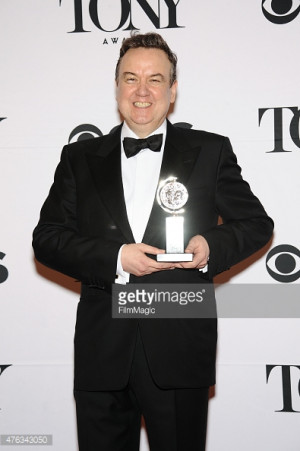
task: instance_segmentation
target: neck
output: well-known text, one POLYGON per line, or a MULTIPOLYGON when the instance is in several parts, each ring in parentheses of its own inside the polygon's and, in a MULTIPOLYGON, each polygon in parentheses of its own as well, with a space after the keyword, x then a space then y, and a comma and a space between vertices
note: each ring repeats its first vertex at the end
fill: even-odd
MULTIPOLYGON (((125 120, 124 122, 129 129, 139 138, 145 138, 152 134, 156 134, 156 132, 160 129, 163 124, 164 126, 165 121, 164 121, 156 127, 155 128, 151 127, 147 128, 142 128, 134 126, 135 127, 130 126, 125 120)), ((161 133, 165 131, 166 129, 166 125, 163 129, 158 132, 161 133)))

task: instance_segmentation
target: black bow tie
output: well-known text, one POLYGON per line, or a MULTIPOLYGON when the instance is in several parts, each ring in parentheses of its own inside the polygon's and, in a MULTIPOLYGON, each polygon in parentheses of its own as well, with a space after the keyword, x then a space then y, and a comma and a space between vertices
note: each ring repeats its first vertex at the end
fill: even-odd
POLYGON ((143 149, 149 149, 155 152, 159 152, 161 148, 163 134, 153 135, 148 137, 144 139, 137 139, 128 137, 124 138, 123 143, 125 153, 127 158, 129 158, 139 153, 143 149))

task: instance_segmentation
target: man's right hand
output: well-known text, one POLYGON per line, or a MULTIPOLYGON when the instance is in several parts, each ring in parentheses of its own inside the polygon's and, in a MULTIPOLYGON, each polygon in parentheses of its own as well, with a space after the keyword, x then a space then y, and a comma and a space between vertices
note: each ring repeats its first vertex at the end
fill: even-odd
POLYGON ((174 263, 171 262, 167 263, 162 263, 155 260, 147 256, 146 254, 155 255, 165 253, 165 251, 161 249, 142 243, 138 243, 136 244, 127 244, 123 246, 121 253, 121 261, 123 270, 136 276, 142 276, 150 274, 158 271, 174 269, 174 263))

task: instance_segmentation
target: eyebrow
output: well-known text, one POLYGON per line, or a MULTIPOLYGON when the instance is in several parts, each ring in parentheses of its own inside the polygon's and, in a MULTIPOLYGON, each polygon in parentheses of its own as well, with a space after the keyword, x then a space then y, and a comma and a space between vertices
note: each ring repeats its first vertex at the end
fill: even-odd
POLYGON ((130 71, 126 72, 123 72, 122 75, 124 77, 128 75, 131 75, 136 76, 136 74, 132 72, 128 72, 130 71))
MULTIPOLYGON (((148 77, 150 78, 155 77, 159 77, 163 79, 163 80, 165 79, 164 75, 160 73, 155 73, 157 74, 152 74, 148 77)), ((138 75, 132 72, 128 71, 127 72, 123 72, 122 76, 125 77, 129 75, 131 75, 137 77, 138 77, 138 75)))
POLYGON ((165 79, 164 75, 163 75, 160 73, 155 73, 157 74, 153 74, 149 77, 162 77, 160 78, 165 79))

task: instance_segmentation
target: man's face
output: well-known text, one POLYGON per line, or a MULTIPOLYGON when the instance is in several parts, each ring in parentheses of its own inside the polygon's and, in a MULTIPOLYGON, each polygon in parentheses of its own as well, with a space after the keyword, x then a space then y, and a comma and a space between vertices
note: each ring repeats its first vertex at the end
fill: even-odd
POLYGON ((177 81, 170 87, 171 64, 165 52, 159 49, 136 48, 128 50, 121 60, 116 90, 116 97, 120 113, 121 113, 129 127, 141 138, 150 134, 160 126, 166 117, 170 104, 174 102, 176 97, 177 81))

